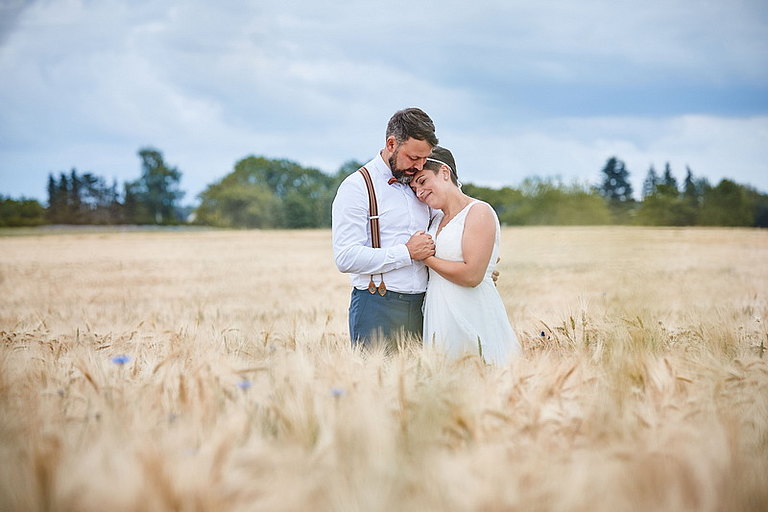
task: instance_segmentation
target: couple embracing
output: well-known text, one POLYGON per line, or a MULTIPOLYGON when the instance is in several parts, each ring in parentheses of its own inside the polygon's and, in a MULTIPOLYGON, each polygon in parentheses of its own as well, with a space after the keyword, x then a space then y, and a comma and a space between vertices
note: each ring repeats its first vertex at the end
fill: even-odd
POLYGON ((442 350, 452 357, 478 353, 488 363, 503 364, 520 352, 520 345, 509 323, 504 306, 494 284, 493 275, 498 257, 500 229, 498 218, 490 205, 465 195, 460 188, 455 161, 450 151, 438 145, 434 124, 427 114, 418 108, 409 108, 394 113, 387 126, 385 146, 375 158, 343 181, 333 202, 332 223, 334 257, 339 271, 351 274, 353 288, 349 312, 349 324, 352 343, 367 346, 381 339, 405 335, 423 339, 424 344, 442 350))

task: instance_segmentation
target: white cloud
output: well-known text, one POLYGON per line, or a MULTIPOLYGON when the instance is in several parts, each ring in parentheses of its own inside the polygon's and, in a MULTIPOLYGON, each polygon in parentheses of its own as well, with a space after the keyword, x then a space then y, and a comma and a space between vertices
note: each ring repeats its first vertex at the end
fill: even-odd
POLYGON ((681 175, 685 165, 716 180, 724 175, 768 189, 765 176, 768 60, 768 15, 760 2, 711 3, 689 2, 557 2, 482 1, 467 8, 465 2, 343 2, 335 4, 298 1, 276 3, 138 2, 67 0, 38 0, 14 15, 15 31, 3 25, 5 38, 0 37, 0 74, 11 79, 0 82, 0 174, 3 193, 42 195, 46 172, 76 168, 128 180, 138 176, 137 148, 152 143, 183 171, 189 198, 230 170, 235 161, 251 153, 288 158, 332 172, 349 158, 366 159, 382 145, 385 122, 397 108, 420 105, 435 118, 442 141, 454 149, 472 181, 512 185, 532 173, 594 180, 608 156, 615 154, 626 161, 634 175, 643 175, 652 162, 661 167, 668 159, 681 175), (743 112, 729 115, 730 98, 738 98, 743 112))

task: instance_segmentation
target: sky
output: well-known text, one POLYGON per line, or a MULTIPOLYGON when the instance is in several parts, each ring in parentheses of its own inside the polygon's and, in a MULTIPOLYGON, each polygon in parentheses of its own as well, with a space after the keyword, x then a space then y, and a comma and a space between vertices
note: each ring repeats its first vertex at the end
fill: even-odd
POLYGON ((541 176, 571 183, 598 184, 607 158, 614 156, 626 162, 637 197, 650 166, 661 172, 667 162, 680 183, 687 169, 715 184, 725 177, 768 193, 768 3, 764 0, 533 1, 528 0, 354 1, 319 2, 315 0, 242 1, 166 0, 0 0, 0 194, 46 200, 47 175, 76 169, 122 183, 140 177, 139 149, 151 145, 182 173, 183 204, 194 204, 200 192, 233 170, 236 161, 251 155, 288 159, 333 174, 350 159, 366 162, 384 146, 386 122, 396 110, 417 105, 435 120, 440 143, 455 153, 460 180, 486 186, 518 186, 526 177, 541 176))

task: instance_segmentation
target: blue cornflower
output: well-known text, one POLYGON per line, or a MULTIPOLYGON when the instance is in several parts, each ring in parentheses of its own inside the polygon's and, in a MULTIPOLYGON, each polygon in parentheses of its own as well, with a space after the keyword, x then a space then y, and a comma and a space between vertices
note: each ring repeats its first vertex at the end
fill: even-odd
POLYGON ((330 391, 333 397, 337 398, 345 394, 345 390, 340 388, 332 388, 330 391))
POLYGON ((131 361, 131 360, 130 356, 126 355, 120 355, 113 357, 111 361, 115 364, 122 366, 123 365, 131 361))
POLYGON ((245 390, 249 389, 252 385, 252 381, 245 379, 243 379, 237 384, 240 389, 245 390))

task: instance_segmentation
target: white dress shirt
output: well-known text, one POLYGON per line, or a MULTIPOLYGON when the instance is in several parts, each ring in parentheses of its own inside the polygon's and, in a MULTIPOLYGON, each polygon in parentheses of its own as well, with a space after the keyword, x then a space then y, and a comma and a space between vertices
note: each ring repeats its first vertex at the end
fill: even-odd
POLYGON ((427 269, 421 261, 412 261, 405 244, 414 232, 428 229, 431 208, 418 200, 409 186, 401 183, 387 184, 393 173, 380 154, 365 165, 371 176, 378 206, 381 248, 373 249, 370 231, 368 191, 362 176, 359 172, 354 172, 341 183, 332 205, 332 234, 334 255, 337 268, 342 272, 351 274, 352 285, 359 289, 367 289, 372 275, 376 286, 380 283, 382 276, 388 290, 409 294, 426 292, 427 283, 427 269))

